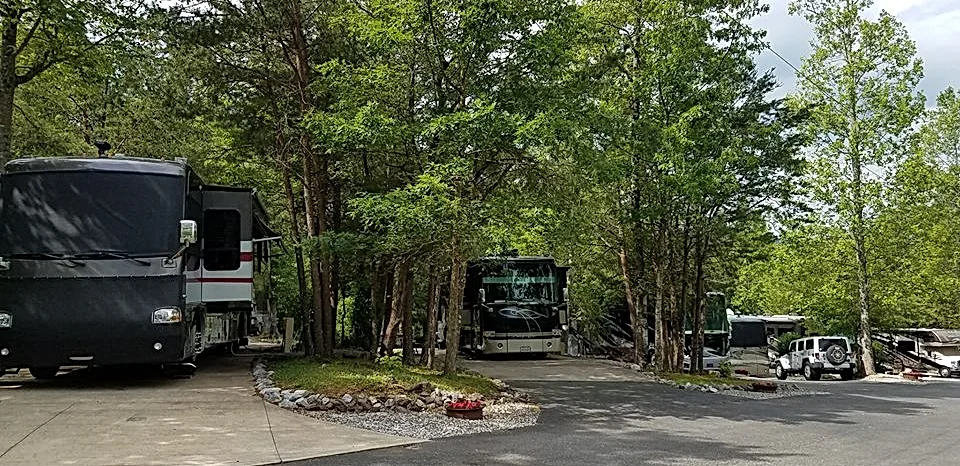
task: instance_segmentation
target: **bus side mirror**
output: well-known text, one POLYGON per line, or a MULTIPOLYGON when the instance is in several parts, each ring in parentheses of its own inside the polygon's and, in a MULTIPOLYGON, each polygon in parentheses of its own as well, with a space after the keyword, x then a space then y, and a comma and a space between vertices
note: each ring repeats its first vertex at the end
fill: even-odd
POLYGON ((180 220, 180 243, 183 245, 191 245, 197 242, 198 230, 197 222, 192 220, 180 220))
POLYGON ((480 287, 478 294, 478 299, 480 303, 486 303, 485 289, 481 288, 480 287))

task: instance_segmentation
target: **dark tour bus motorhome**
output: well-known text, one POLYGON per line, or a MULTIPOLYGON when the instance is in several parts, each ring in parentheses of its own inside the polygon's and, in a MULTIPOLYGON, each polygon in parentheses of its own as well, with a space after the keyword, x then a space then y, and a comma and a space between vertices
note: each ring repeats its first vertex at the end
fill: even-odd
POLYGON ((26 367, 37 378, 54 377, 61 366, 151 364, 192 369, 195 355, 213 346, 245 346, 252 305, 255 268, 269 258, 269 243, 277 236, 269 229, 267 215, 251 189, 206 185, 186 163, 132 158, 47 158, 10 161, 0 174, 0 373, 26 367))
POLYGON ((552 257, 487 257, 468 263, 462 315, 461 350, 480 354, 531 353, 542 355, 561 352, 562 325, 567 323, 567 289, 566 278, 569 267, 559 267, 552 257))

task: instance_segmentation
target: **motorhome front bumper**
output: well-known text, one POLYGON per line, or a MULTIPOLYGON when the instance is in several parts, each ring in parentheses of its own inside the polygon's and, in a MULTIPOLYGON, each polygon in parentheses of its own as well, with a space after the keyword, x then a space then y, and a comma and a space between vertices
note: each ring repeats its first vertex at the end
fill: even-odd
POLYGON ((560 353, 560 337, 555 338, 484 338, 484 353, 490 354, 523 353, 560 353))
POLYGON ((65 338, 54 340, 45 338, 38 340, 30 339, 12 332, 0 332, 0 368, 53 366, 94 365, 161 364, 179 362, 183 360, 186 343, 184 334, 178 326, 168 326, 147 334, 129 335, 114 335, 104 340, 90 337, 65 338))

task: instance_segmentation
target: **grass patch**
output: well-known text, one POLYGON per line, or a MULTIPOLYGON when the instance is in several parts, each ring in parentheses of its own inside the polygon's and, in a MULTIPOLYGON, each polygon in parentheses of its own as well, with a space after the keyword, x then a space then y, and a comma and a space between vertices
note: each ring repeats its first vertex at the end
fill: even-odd
POLYGON ((699 385, 715 385, 722 384, 734 386, 745 386, 751 384, 753 381, 731 377, 722 377, 716 374, 710 374, 702 375, 682 373, 658 373, 659 377, 681 384, 689 383, 699 385))
POLYGON ((461 392, 465 394, 478 393, 486 396, 498 393, 498 387, 489 378, 463 373, 443 376, 442 372, 420 367, 408 367, 396 365, 384 365, 369 361, 353 360, 343 360, 323 361, 307 358, 271 361, 269 365, 274 372, 272 378, 280 387, 302 389, 331 396, 338 396, 345 393, 374 395, 379 394, 401 394, 418 382, 426 381, 443 390, 461 392))

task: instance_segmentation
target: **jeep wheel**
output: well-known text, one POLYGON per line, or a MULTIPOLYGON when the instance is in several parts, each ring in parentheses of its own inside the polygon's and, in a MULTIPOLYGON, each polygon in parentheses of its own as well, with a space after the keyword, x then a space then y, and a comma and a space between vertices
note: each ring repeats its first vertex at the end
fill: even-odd
POLYGON ((951 377, 952 373, 951 369, 948 367, 943 367, 938 370, 939 375, 944 378, 948 378, 951 377))
POLYGON ((841 376, 841 380, 848 381, 848 380, 852 380, 854 376, 854 372, 853 369, 846 369, 841 371, 840 376, 841 376))
POLYGON ((815 369, 810 365, 808 363, 804 363, 803 370, 803 375, 806 380, 811 381, 815 381, 820 380, 821 374, 815 369))
POLYGON ((838 345, 834 344, 827 348, 826 353, 826 360, 835 365, 839 365, 844 363, 846 359, 847 354, 845 349, 838 345))
POLYGON ((775 371, 777 379, 782 380, 783 380, 787 379, 788 375, 787 371, 785 369, 782 364, 778 364, 775 371))

